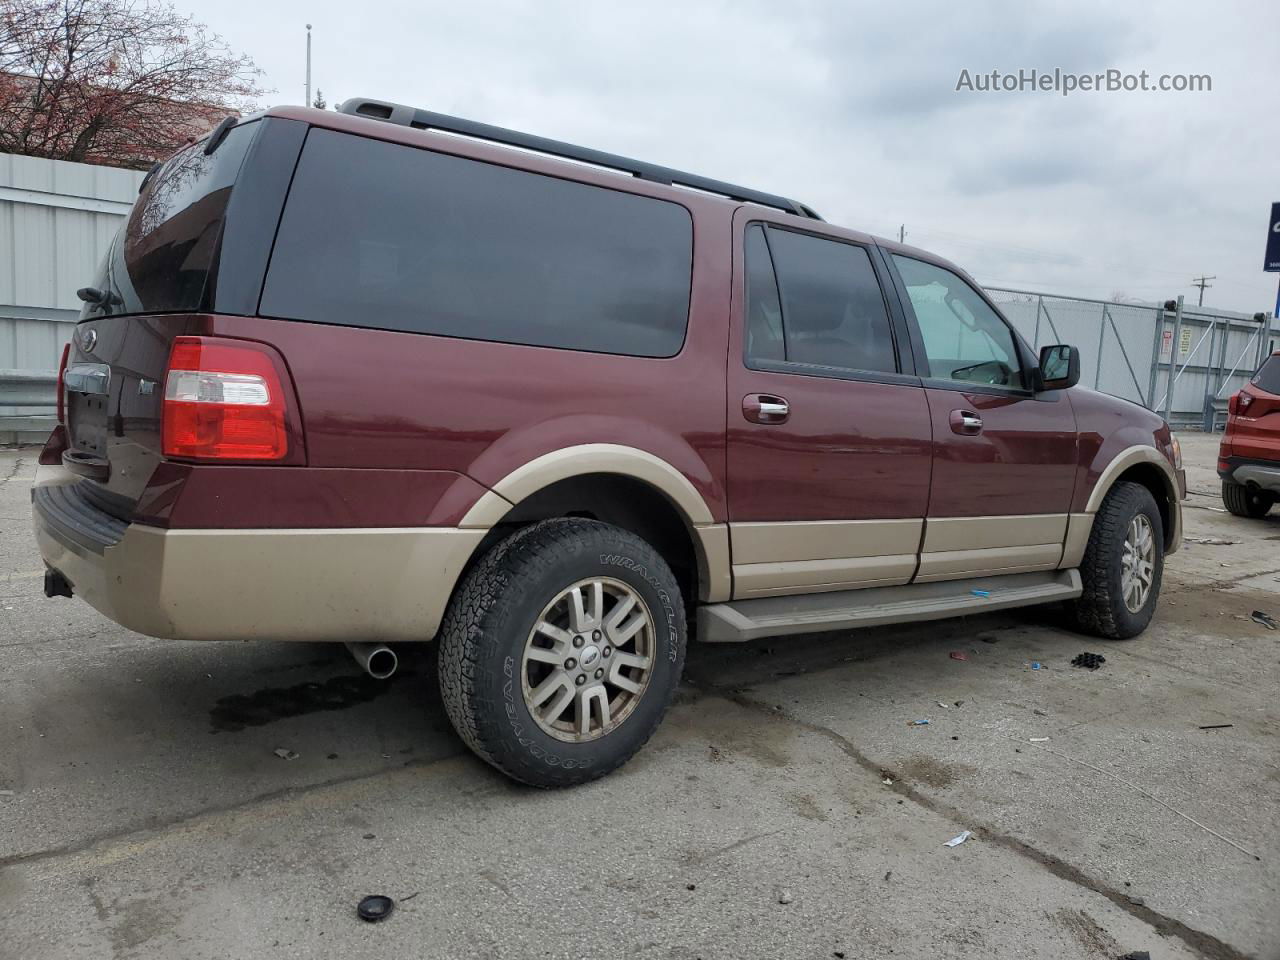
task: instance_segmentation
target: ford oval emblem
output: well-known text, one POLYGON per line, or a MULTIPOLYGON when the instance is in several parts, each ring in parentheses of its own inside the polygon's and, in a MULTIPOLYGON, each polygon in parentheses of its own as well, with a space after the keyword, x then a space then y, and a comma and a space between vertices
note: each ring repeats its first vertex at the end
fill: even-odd
POLYGON ((96 331, 92 328, 81 328, 78 332, 78 337, 80 344, 82 350, 87 353, 92 352, 96 345, 98 337, 96 331))

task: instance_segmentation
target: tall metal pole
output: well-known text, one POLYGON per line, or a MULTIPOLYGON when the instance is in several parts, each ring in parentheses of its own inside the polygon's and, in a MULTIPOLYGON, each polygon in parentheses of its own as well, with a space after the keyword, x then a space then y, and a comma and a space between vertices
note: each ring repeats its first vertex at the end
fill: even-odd
POLYGON ((1160 356, 1160 350, 1166 315, 1163 301, 1157 308, 1151 357, 1147 405, 1148 409, 1155 410, 1157 405, 1156 392, 1158 385, 1158 375, 1160 356))
MULTIPOLYGON (((1173 400, 1174 387, 1177 379, 1177 360, 1180 353, 1180 345, 1184 299, 1183 295, 1179 295, 1176 301, 1173 335, 1171 346, 1167 391, 1164 398, 1164 408, 1163 415, 1166 422, 1170 418, 1173 400)), ((1189 363, 1190 356, 1188 356, 1187 363, 1189 363)))
POLYGON ((306 26, 307 33, 306 40, 306 63, 305 98, 304 105, 309 107, 312 105, 311 82, 311 32, 312 26, 309 22, 306 26))

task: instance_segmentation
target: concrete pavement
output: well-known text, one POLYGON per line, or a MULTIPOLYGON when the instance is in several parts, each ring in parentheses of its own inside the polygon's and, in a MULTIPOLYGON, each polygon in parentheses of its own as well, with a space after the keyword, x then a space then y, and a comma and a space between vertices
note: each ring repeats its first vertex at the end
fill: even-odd
POLYGON ((402 674, 386 685, 364 680, 342 648, 306 644, 157 642, 124 631, 77 601, 44 599, 27 513, 35 450, 0 452, 0 730, 0 856, 0 956, 41 958, 210 957, 967 957, 1090 958, 1147 950, 1153 957, 1280 958, 1280 751, 1276 747, 1280 636, 1248 619, 1253 608, 1280 616, 1280 514, 1256 522, 1222 513, 1212 469, 1216 438, 1183 436, 1191 476, 1185 535, 1239 542, 1187 545, 1168 562, 1160 613, 1144 637, 1118 645, 1072 634, 1051 609, 856 633, 692 649, 680 698, 651 744, 621 772, 582 789, 548 794, 516 787, 467 754, 445 721, 434 686, 433 648, 408 652, 402 674), (386 893, 401 902, 389 920, 373 926, 355 919, 355 903, 366 893, 386 893), (1084 650, 1108 657, 1097 673, 1068 666, 1084 650), (953 849, 942 844, 967 829, 973 837, 953 849))

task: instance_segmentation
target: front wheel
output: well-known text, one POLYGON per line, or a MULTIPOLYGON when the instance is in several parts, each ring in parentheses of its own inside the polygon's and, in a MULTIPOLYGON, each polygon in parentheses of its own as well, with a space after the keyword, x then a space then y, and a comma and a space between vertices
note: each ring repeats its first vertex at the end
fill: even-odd
POLYGON ((1257 518, 1265 517, 1276 501, 1276 497, 1272 494, 1268 493, 1226 480, 1222 484, 1222 498, 1225 506, 1231 514, 1242 517, 1257 518))
POLYGON ((679 682, 686 645, 684 607, 677 581, 665 561, 648 543, 627 531, 589 519, 554 519, 530 525, 497 544, 468 575, 451 602, 440 633, 440 685, 447 712, 458 734, 476 754, 515 780, 538 787, 562 787, 590 781, 621 766, 642 747, 656 729, 679 682))
POLYGON ((1136 483, 1120 482, 1109 491, 1094 519, 1087 547, 1080 568, 1083 585, 1082 596, 1071 603, 1072 618, 1081 630, 1109 639, 1129 639, 1144 631, 1154 614, 1161 585, 1164 554, 1164 535, 1162 519, 1156 501, 1148 489, 1136 483))

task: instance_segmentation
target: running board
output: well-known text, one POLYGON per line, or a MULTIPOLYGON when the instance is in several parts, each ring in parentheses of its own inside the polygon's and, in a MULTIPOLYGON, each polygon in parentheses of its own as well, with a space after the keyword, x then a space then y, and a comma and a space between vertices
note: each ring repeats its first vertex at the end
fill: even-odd
POLYGON ((1083 593, 1079 570, 1071 569, 873 588, 857 590, 752 599, 705 605, 697 609, 697 639, 706 642, 743 642, 759 638, 933 620, 1077 598, 1083 593))

